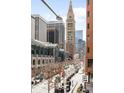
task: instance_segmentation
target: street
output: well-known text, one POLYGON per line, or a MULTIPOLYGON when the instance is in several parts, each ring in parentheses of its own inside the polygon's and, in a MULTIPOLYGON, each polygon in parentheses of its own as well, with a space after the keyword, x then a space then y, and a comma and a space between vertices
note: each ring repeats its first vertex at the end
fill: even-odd
MULTIPOLYGON (((79 69, 78 73, 74 74, 74 76, 70 79, 71 83, 70 91, 67 93, 76 93, 76 91, 78 87, 82 82, 82 75, 81 70, 83 69, 79 69)), ((48 93, 48 80, 44 80, 38 84, 34 86, 32 86, 32 93, 48 93)), ((50 80, 53 81, 51 84, 50 82, 50 89, 49 93, 54 93, 54 88, 55 90, 54 83, 54 81, 56 76, 52 76, 54 77, 50 80)))
POLYGON ((72 92, 69 93, 77 93, 77 89, 79 88, 80 84, 82 84, 83 80, 82 82, 82 78, 83 74, 81 72, 82 69, 79 69, 78 73, 73 76, 75 77, 72 77, 73 82, 76 84, 76 85, 72 92))

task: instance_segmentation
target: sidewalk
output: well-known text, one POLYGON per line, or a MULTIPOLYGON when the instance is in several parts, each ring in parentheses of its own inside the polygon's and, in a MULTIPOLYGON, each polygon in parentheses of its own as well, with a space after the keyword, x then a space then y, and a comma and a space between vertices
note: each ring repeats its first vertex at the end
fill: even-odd
POLYGON ((77 93, 77 89, 79 88, 81 83, 82 83, 82 79, 81 68, 78 72, 78 74, 77 72, 73 78, 73 82, 75 82, 75 88, 74 86, 73 91, 69 92, 72 93, 77 93))
POLYGON ((77 84, 73 91, 71 92, 73 93, 77 93, 77 89, 80 87, 80 83, 77 83, 77 84))

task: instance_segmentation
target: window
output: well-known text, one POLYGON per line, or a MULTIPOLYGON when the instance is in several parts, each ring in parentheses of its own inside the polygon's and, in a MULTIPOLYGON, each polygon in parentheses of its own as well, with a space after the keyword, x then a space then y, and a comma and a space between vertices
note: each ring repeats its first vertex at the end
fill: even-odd
POLYGON ((90 1, 91 0, 87 0, 87 4, 89 5, 90 1))
POLYGON ((88 67, 92 67, 93 65, 93 59, 88 59, 88 67))
POLYGON ((38 60, 38 65, 40 65, 40 60, 38 60))
POLYGON ((48 59, 46 59, 46 65, 48 63, 48 59))
POLYGON ((33 65, 35 65, 35 58, 33 61, 33 65))
POLYGON ((41 48, 40 53, 43 54, 43 48, 41 48))
POLYGON ((40 51, 36 50, 36 54, 39 54, 39 52, 40 51))
POLYGON ((90 48, 88 46, 87 48, 87 52, 89 53, 90 52, 90 48))
POLYGON ((91 28, 90 27, 89 22, 87 25, 87 29, 91 28))
POLYGON ((50 54, 52 57, 53 53, 53 49, 54 48, 50 49, 50 54))
POLYGON ((73 23, 68 23, 68 27, 72 27, 73 25, 73 23))
POLYGON ((71 18, 71 16, 68 17, 71 18))
POLYGON ((87 39, 89 42, 90 37, 91 36, 87 35, 87 39))
POLYGON ((90 16, 90 12, 88 10, 87 15, 88 18, 90 16))
POLYGON ((32 50, 31 53, 34 54, 34 50, 32 50))
POLYGON ((43 59, 42 64, 44 64, 44 60, 43 59))

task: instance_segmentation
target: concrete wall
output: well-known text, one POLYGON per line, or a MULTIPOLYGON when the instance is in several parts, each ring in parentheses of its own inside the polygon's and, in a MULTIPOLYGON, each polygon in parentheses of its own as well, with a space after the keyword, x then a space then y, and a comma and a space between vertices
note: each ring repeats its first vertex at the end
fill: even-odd
POLYGON ((31 18, 31 38, 34 39, 35 39, 35 20, 32 16, 31 18))
POLYGON ((35 18, 35 39, 43 42, 47 42, 47 21, 40 16, 40 15, 35 14, 31 15, 35 18))
POLYGON ((47 42, 47 23, 45 22, 40 18, 39 19, 39 41, 47 42))

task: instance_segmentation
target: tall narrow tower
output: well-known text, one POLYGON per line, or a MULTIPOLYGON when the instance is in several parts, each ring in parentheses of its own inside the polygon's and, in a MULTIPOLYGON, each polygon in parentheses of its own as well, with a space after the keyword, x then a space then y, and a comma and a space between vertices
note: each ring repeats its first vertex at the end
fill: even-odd
POLYGON ((75 49, 75 22, 73 10, 72 5, 72 1, 70 0, 69 10, 68 10, 66 24, 66 51, 69 52, 69 56, 73 59, 74 59, 75 49))

